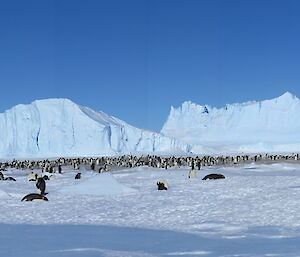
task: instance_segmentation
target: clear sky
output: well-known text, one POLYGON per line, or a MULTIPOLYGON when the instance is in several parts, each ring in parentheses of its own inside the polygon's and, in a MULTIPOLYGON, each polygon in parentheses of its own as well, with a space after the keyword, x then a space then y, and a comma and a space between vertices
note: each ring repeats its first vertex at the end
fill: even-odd
POLYGON ((268 99, 276 97, 288 91, 300 97, 300 1, 286 0, 225 0, 221 1, 207 0, 83 0, 61 0, 53 1, 12 0, 0 2, 0 86, 1 90, 0 113, 19 103, 29 103, 34 100, 57 97, 68 98, 79 104, 103 111, 138 127, 159 131, 168 115, 171 105, 178 107, 183 101, 190 100, 199 104, 206 104, 219 107, 229 103, 268 99))

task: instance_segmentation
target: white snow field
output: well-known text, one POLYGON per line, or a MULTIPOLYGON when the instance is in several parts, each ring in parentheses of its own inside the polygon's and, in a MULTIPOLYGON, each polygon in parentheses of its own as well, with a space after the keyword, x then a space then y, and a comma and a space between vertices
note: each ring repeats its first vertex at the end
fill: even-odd
POLYGON ((0 257, 27 257, 114 256, 118 257, 135 256, 204 256, 267 257, 274 256, 291 257, 300 256, 300 164, 278 163, 269 165, 257 164, 248 164, 244 166, 220 167, 204 167, 197 175, 196 179, 188 179, 188 168, 182 168, 167 170, 142 167, 103 174, 97 174, 90 171, 81 170, 82 180, 74 180, 76 172, 71 170, 61 174, 56 174, 57 180, 46 181, 49 202, 20 202, 21 198, 26 194, 36 192, 35 183, 27 181, 26 176, 29 170, 7 170, 4 175, 15 177, 17 181, 0 181, 1 200, 0 205, 0 257), (226 178, 222 180, 201 181, 203 177, 210 173, 223 173, 226 178), (157 191, 156 182, 159 178, 166 180, 169 186, 169 191, 157 191))

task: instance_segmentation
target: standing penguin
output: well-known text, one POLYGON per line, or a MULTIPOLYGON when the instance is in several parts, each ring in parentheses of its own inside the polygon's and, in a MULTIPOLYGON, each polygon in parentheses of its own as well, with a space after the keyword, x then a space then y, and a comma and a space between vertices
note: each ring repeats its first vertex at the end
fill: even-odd
POLYGON ((45 195, 46 184, 44 179, 41 177, 39 178, 38 179, 36 185, 36 187, 40 190, 41 194, 41 195, 45 195))
POLYGON ((195 171, 194 165, 194 161, 193 160, 191 166, 192 166, 190 171, 189 172, 188 178, 196 178, 197 176, 196 169, 195 171))
POLYGON ((198 159, 196 164, 199 171, 201 167, 201 161, 199 160, 198 159))
POLYGON ((91 165, 91 170, 93 170, 94 172, 95 168, 95 163, 93 161, 91 165))

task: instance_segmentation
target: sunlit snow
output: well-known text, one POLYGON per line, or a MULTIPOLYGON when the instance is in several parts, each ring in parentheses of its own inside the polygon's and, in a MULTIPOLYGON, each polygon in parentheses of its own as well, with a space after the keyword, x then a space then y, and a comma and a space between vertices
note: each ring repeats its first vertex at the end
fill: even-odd
POLYGON ((180 168, 168 170, 142 167, 112 172, 108 174, 99 174, 89 171, 81 170, 82 180, 74 180, 77 171, 69 170, 62 174, 57 174, 56 180, 46 181, 49 202, 20 202, 21 198, 26 194, 36 192, 35 183, 27 181, 26 174, 30 171, 12 170, 5 172, 7 176, 14 176, 18 181, 0 181, 0 190, 8 194, 1 198, 0 227, 0 237, 1 241, 0 256, 68 256, 221 256, 247 256, 251 257, 266 256, 300 256, 300 165, 288 163, 265 164, 248 164, 244 166, 222 167, 207 167, 199 171, 196 179, 188 179, 188 168, 180 168), (227 179, 211 181, 201 181, 203 177, 210 173, 222 173, 227 179), (161 179, 168 181, 169 191, 157 191, 156 181, 161 179), (62 192, 69 188, 74 193, 80 185, 80 190, 75 195, 62 192), (94 191, 97 184, 101 189, 94 191), (121 188, 132 189, 122 191, 121 188))

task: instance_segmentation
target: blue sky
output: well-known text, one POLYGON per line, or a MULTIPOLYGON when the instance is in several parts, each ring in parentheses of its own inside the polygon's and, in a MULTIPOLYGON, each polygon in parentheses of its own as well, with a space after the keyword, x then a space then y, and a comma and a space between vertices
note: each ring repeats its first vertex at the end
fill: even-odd
POLYGON ((268 99, 276 97, 288 91, 300 97, 300 1, 252 0, 225 0, 221 1, 183 0, 102 0, 18 1, 13 0, 0 2, 0 85, 2 95, 0 105, 1 112, 19 103, 29 103, 34 100, 56 97, 68 98, 79 104, 103 111, 139 127, 159 131, 168 115, 171 105, 178 107, 183 101, 190 100, 199 104, 206 104, 219 107, 229 103, 268 99))

